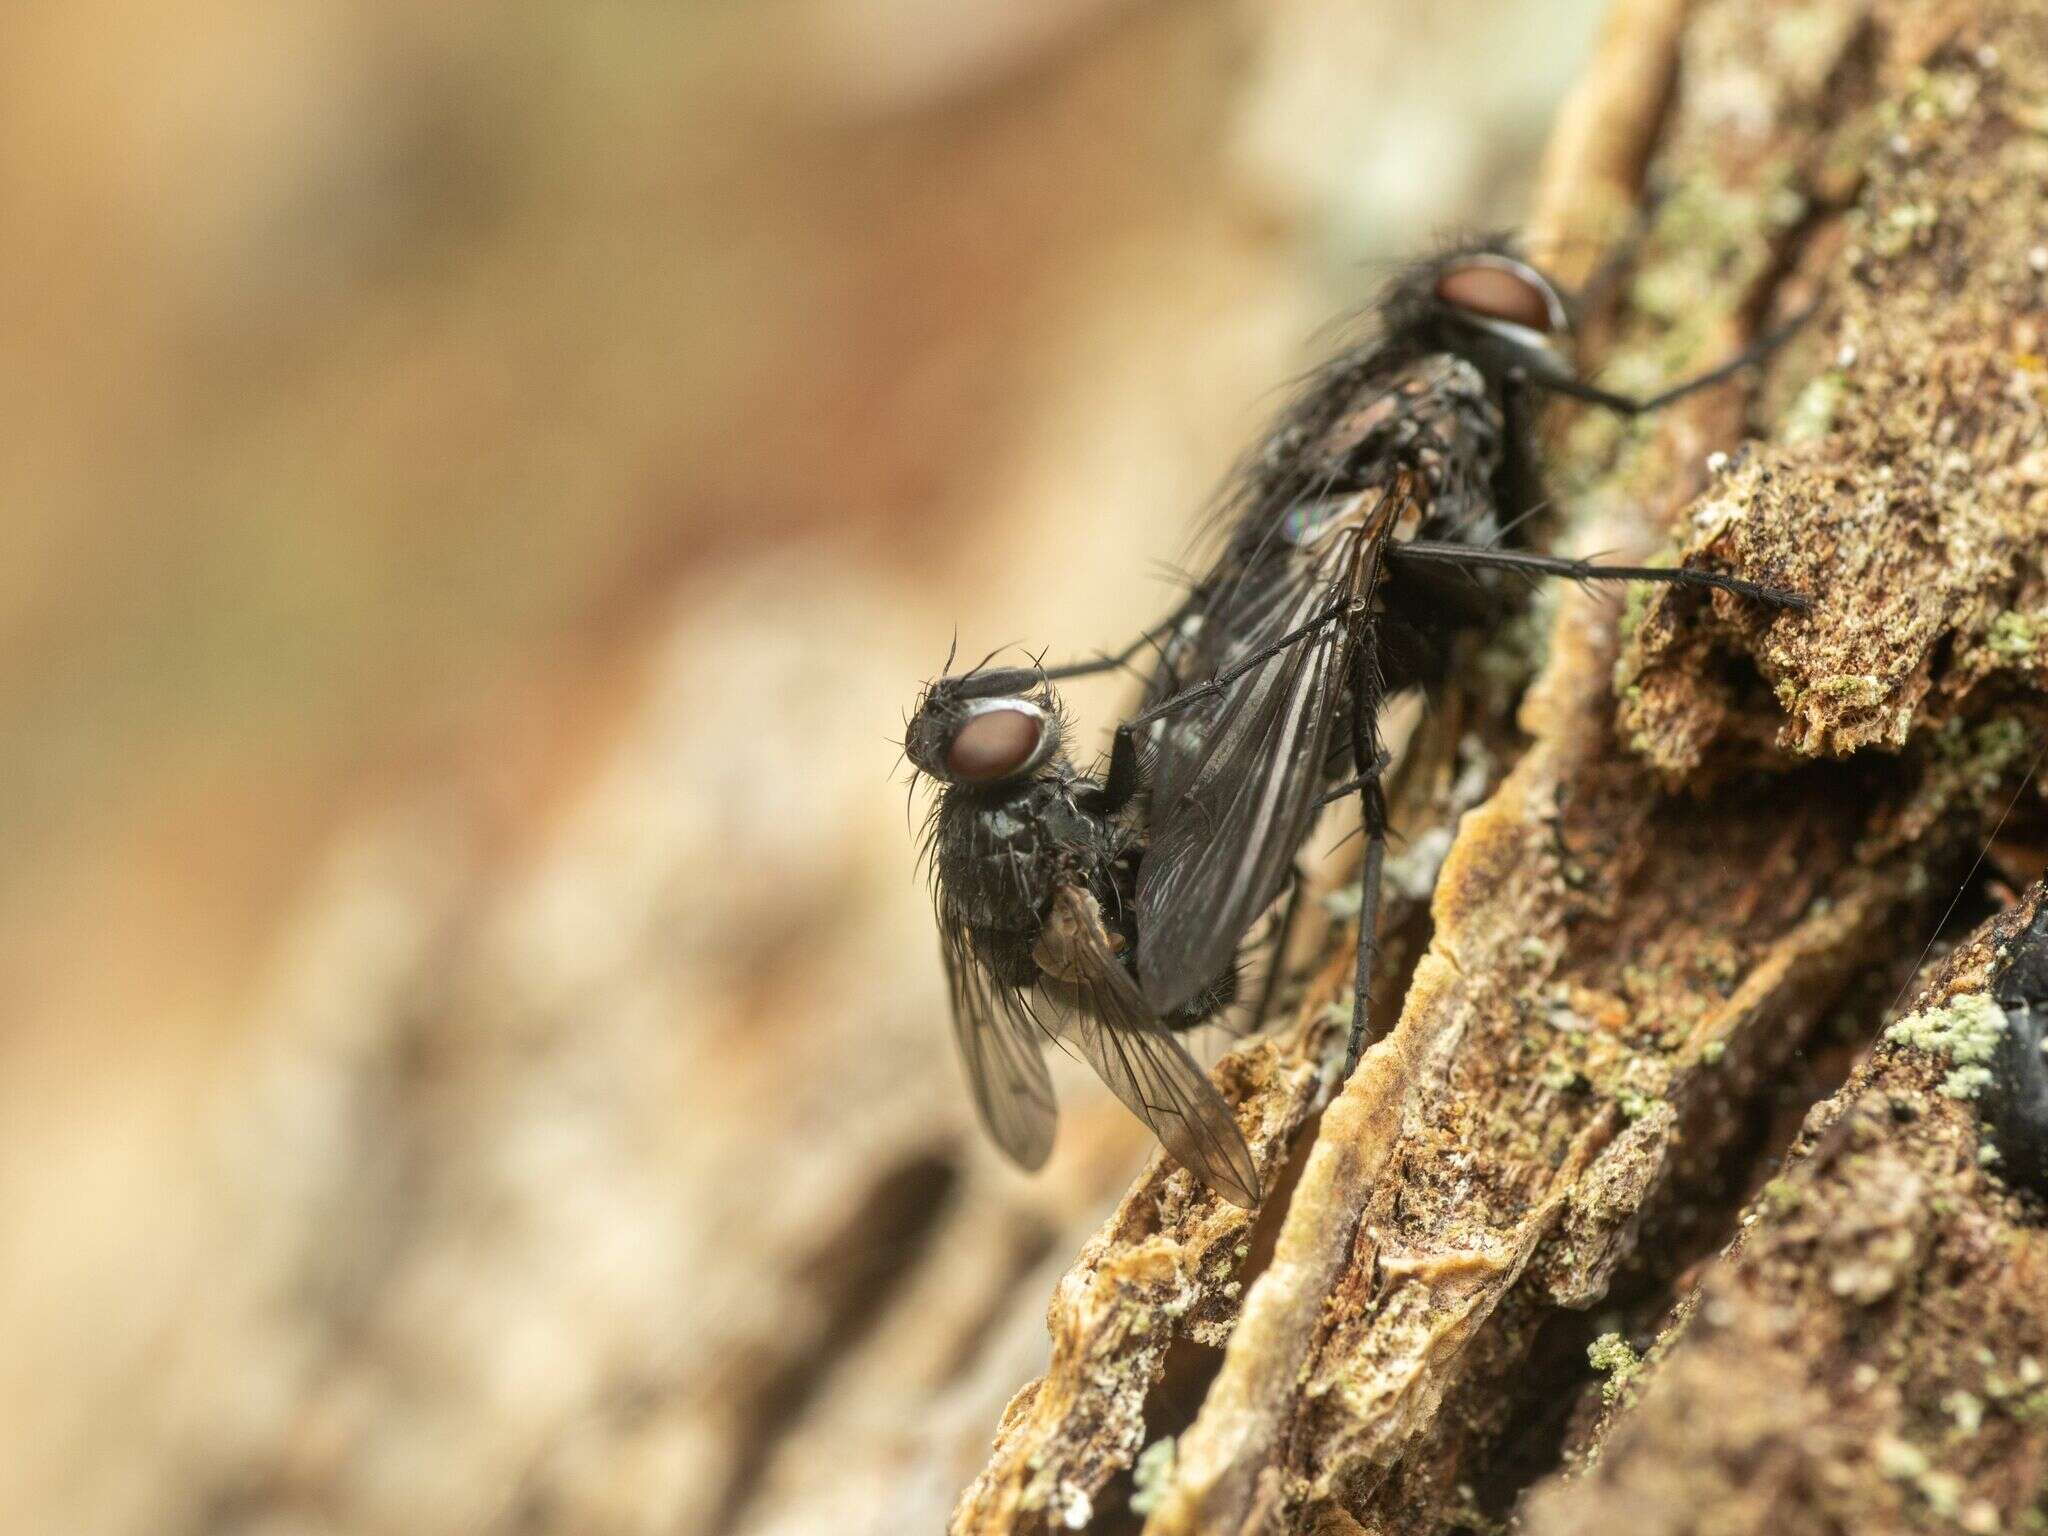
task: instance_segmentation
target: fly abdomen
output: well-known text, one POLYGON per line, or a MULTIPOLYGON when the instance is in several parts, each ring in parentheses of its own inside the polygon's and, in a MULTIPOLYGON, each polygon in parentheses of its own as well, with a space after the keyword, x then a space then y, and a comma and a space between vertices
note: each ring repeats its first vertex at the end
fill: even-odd
POLYGON ((1989 1080, 1978 1093, 1979 1108, 1998 1154, 1997 1171, 2008 1184, 2048 1200, 2048 911, 2039 912, 2014 947, 2013 957, 1994 992, 2007 1024, 1994 1053, 1989 1080))
POLYGON ((988 927, 971 927, 968 931, 969 943, 995 979, 1004 986, 1021 989, 1034 985, 1038 979, 1038 966, 1033 954, 1036 930, 1003 929, 988 927))

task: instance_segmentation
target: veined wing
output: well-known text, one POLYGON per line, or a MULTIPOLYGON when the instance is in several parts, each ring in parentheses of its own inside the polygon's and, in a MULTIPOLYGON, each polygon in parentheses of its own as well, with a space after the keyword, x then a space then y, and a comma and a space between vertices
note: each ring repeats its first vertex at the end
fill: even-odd
POLYGON ((1047 1032, 1034 1013, 1028 995, 999 981, 974 951, 965 926, 941 920, 941 950, 950 990, 955 1036, 979 1116, 995 1143, 1014 1161, 1029 1171, 1042 1167, 1052 1148, 1058 1107, 1041 1048, 1047 1032))
MULTIPOLYGON (((1342 618, 1290 644, 1230 684, 1224 697, 1178 728, 1168 715, 1154 772, 1150 843, 1141 862, 1137 886, 1138 974, 1146 999, 1162 1014, 1180 1006, 1229 964, 1245 934, 1277 897, 1316 814, 1339 721, 1349 696, 1357 625, 1342 618)), ((1241 583, 1238 589, 1257 607, 1205 614, 1205 631, 1231 640, 1218 669, 1257 652, 1342 605, 1367 598, 1397 498, 1369 490, 1332 513, 1311 550, 1296 550, 1286 582, 1241 583)))
POLYGON ((1260 1177, 1232 1110, 1194 1058, 1149 1007, 1117 955, 1094 898, 1077 886, 1062 886, 1057 893, 1036 955, 1046 975, 1042 990, 1058 1012, 1059 1035, 1074 1046, 1118 1098, 1154 1132, 1171 1157, 1232 1203, 1250 1210, 1260 1198, 1260 1177))

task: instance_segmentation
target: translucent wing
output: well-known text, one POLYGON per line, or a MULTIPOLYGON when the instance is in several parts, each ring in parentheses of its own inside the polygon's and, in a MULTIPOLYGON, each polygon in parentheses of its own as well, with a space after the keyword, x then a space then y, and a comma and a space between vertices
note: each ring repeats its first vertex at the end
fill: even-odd
MULTIPOLYGON (((1167 716, 1153 770, 1152 835, 1137 884, 1138 973, 1146 998, 1161 1013, 1177 1009, 1229 964, 1244 936, 1283 889, 1293 861, 1315 818, 1350 689, 1357 632, 1352 622, 1337 621, 1289 645, 1232 683, 1224 697, 1181 723, 1167 716)), ((1259 650, 1344 603, 1364 596, 1371 581, 1383 509, 1334 529, 1314 549, 1276 564, 1270 573, 1223 588, 1224 601, 1204 615, 1204 633, 1230 640, 1212 672, 1259 650)))
POLYGON ((1173 1158, 1233 1204, 1252 1209, 1260 1198, 1260 1177, 1232 1110, 1195 1060, 1152 1011, 1117 955, 1093 897, 1077 887, 1060 887, 1036 954, 1047 977, 1042 990, 1058 1010, 1058 1033, 1084 1057, 1115 1095, 1150 1128, 1173 1158))
POLYGON ((973 950, 965 927, 941 922, 941 950, 950 990, 955 1034, 971 1092, 983 1124, 997 1145, 1025 1170, 1036 1170, 1044 1164, 1052 1148, 1058 1108, 1041 1047, 1047 1033, 1024 993, 997 980, 973 950))

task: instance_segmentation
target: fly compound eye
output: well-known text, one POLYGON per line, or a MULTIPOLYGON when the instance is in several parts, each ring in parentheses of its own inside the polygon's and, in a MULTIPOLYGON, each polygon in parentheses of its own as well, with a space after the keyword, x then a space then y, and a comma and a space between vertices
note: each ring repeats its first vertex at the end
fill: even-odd
POLYGON ((1493 259, 1464 262, 1445 271, 1436 282, 1434 294, 1438 301, 1475 319, 1503 323, 1547 338, 1566 330, 1563 306, 1553 289, 1532 270, 1521 263, 1493 259))
POLYGON ((957 783, 973 786, 994 784, 1012 778, 1036 763, 1046 732, 1046 721, 1039 712, 1011 703, 998 703, 973 713, 957 730, 946 750, 945 765, 948 776, 957 783))

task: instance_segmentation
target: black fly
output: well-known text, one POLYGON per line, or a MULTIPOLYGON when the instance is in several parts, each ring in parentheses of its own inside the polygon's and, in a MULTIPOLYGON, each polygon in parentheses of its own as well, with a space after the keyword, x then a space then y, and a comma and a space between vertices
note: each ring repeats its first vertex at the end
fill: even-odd
POLYGON ((2013 945, 2014 956, 1994 987, 1994 997, 2006 1014, 2006 1028, 2000 1036, 1987 1086, 1980 1092, 1980 1106, 2001 1159, 1998 1170, 2009 1183, 2048 1201, 2048 1054, 2048 946, 2048 900, 2044 902, 2024 935, 2013 945))
POLYGON ((1542 502, 1531 428, 1535 391, 1548 391, 1629 415, 1652 410, 1731 375, 1789 335, 1789 326, 1722 366, 1646 400, 1610 394, 1580 379, 1569 358, 1570 322, 1556 287, 1502 244, 1489 242, 1418 263, 1385 296, 1376 340, 1346 352, 1312 376, 1259 451, 1240 469, 1225 507, 1227 545, 1181 609, 1120 656, 1065 669, 1068 675, 1127 662, 1149 643, 1161 656, 1140 711, 1121 727, 1118 741, 1143 740, 1151 791, 1151 844, 1136 879, 1137 973, 1145 998, 1162 1013, 1183 1005, 1233 956, 1251 925, 1279 897, 1320 806, 1340 793, 1359 793, 1367 839, 1354 1008, 1344 1073, 1349 1076, 1364 1039, 1387 825, 1377 713, 1392 694, 1442 678, 1456 632, 1493 622, 1500 608, 1490 572, 1672 583, 1726 591, 1781 608, 1806 608, 1809 600, 1787 590, 1704 570, 1605 566, 1541 554, 1504 542, 1542 502))
POLYGON ((1233 1002, 1236 986, 1235 944, 1166 1011, 1148 1005, 1131 968, 1137 941, 1134 893, 1145 842, 1137 761, 1128 738, 1121 738, 1104 780, 1079 775, 1067 757, 1058 707, 1042 670, 1003 669, 943 678, 928 687, 908 725, 904 749, 915 769, 942 785, 929 821, 927 851, 957 1040, 981 1119, 997 1144, 1020 1165, 1035 1170, 1051 1151, 1057 1110, 1042 1050, 1049 1041, 1069 1044, 1182 1164, 1233 1203, 1249 1208, 1259 1199, 1259 1176, 1232 1110, 1174 1033, 1205 1022, 1233 1002))

